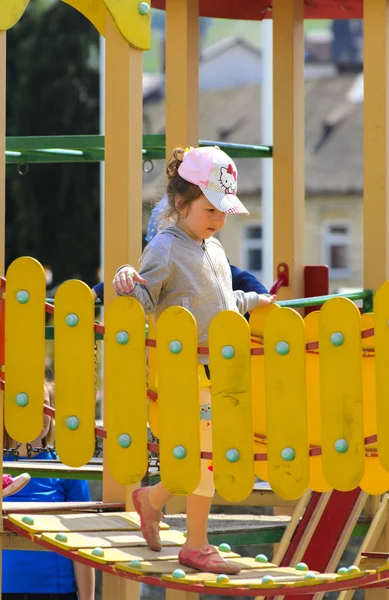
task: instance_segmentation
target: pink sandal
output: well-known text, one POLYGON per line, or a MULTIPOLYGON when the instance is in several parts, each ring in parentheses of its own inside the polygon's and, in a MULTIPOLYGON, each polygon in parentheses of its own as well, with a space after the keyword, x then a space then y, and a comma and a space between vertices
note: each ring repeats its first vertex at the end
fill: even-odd
POLYGON ((145 540, 151 549, 155 551, 159 551, 162 549, 162 545, 159 533, 159 525, 163 517, 162 513, 152 507, 149 499, 150 487, 143 487, 135 490, 132 495, 133 504, 136 511, 140 517, 141 532, 145 540))
POLYGON ((199 550, 193 550, 184 545, 180 551, 178 557, 180 563, 185 566, 197 569, 200 571, 210 573, 232 575, 238 574, 241 570, 239 566, 231 562, 226 560, 220 555, 215 547, 210 545, 204 547, 199 550))

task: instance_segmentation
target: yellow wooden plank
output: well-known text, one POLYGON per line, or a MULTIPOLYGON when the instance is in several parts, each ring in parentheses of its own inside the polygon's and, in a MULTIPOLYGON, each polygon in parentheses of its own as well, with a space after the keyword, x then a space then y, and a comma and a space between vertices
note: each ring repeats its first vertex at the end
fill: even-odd
MULTIPOLYGON (((264 355, 253 355, 251 358, 251 375, 253 418, 253 425, 254 433, 266 435, 266 401, 265 384, 264 355)), ((250 318, 251 343, 252 347, 263 348, 263 340, 265 323, 269 315, 280 307, 274 303, 266 306, 260 306, 251 313, 250 318)), ((268 482, 268 465, 267 461, 256 461, 254 467, 256 476, 268 482)), ((254 452, 266 454, 268 446, 255 437, 254 448, 254 452)))
POLYGON ((260 306, 253 311, 250 316, 250 322, 249 322, 251 334, 256 338, 264 338, 265 326, 268 318, 275 310, 279 310, 281 308, 276 304, 273 303, 265 306, 260 306))
POLYGON ((95 445, 95 388, 96 368, 94 354, 94 301, 91 289, 83 282, 74 280, 63 283, 56 292, 54 321, 55 333, 54 347, 56 394, 56 446, 59 456, 64 463, 72 467, 79 467, 87 463, 93 456, 95 445))
MULTIPOLYGON (((110 531, 106 532, 94 531, 81 533, 77 532, 45 532, 41 535, 43 540, 65 550, 70 550, 84 548, 93 548, 97 546, 102 548, 115 547, 124 547, 143 546, 147 545, 141 533, 128 531, 110 531)), ((163 530, 160 535, 163 546, 170 546, 183 545, 185 542, 185 538, 182 532, 171 530, 163 530)))
POLYGON ((389 415, 389 405, 388 401, 389 393, 389 373, 388 366, 389 344, 389 280, 378 289, 375 295, 374 302, 375 344, 375 364, 376 386, 377 433, 378 449, 380 463, 385 470, 389 472, 389 437, 387 434, 387 426, 389 415))
POLYGON ((212 320, 209 330, 209 339, 212 388, 212 420, 213 468, 215 485, 219 494, 229 501, 236 502, 243 500, 250 495, 254 485, 253 430, 251 391, 251 376, 250 335, 248 323, 241 315, 232 311, 223 311, 212 320))
MULTIPOLYGON (((126 0, 125 2, 118 0, 102 0, 107 8, 110 15, 113 19, 120 33, 128 42, 133 48, 141 50, 146 50, 150 49, 151 35, 151 15, 150 4, 147 10, 141 10, 139 0, 126 0)), ((85 2, 87 7, 90 12, 89 3, 85 2)))
MULTIPOLYGON (((373 335, 368 337, 362 338, 361 342, 362 348, 362 368, 363 402, 364 432, 365 438, 377 433, 376 389, 375 374, 375 362, 374 358, 375 336, 373 335)), ((361 315, 361 327, 362 331, 372 329, 374 330, 375 320, 373 313, 366 313, 361 315)))
POLYGON ((389 489, 389 474, 382 466, 379 461, 379 458, 374 456, 367 456, 365 463, 365 470, 362 478, 360 484, 361 489, 367 493, 374 495, 382 494, 389 489))
POLYGON ((173 495, 184 495, 194 492, 200 480, 200 431, 197 342, 197 326, 194 318, 189 311, 180 307, 170 307, 160 315, 157 325, 157 354, 158 374, 160 450, 161 478, 163 484, 173 495))
POLYGON ((304 324, 300 315, 291 309, 283 308, 270 314, 265 326, 265 355, 266 397, 269 483, 276 494, 283 498, 295 499, 303 495, 309 484, 309 457, 306 388, 305 357, 305 341, 304 324))
POLYGON ((77 10, 87 18, 94 26, 102 36, 105 36, 105 26, 107 15, 107 9, 103 1, 99 1, 91 2, 87 0, 61 0, 71 6, 77 10))
MULTIPOLYGON (((362 371, 363 393, 364 427, 364 435, 367 437, 376 434, 377 430, 376 380, 376 371, 375 360, 373 356, 375 345, 375 335, 362 338, 362 371)), ((360 485, 361 489, 372 495, 382 494, 389 489, 389 474, 382 466, 378 458, 373 456, 369 456, 367 451, 367 456, 365 459, 365 470, 360 485)), ((361 314, 361 325, 362 331, 375 328, 375 316, 371 313, 361 314)), ((377 449, 377 442, 372 446, 377 449)))
POLYGON ((106 443, 109 471, 118 482, 125 484, 137 483, 147 471, 148 462, 147 441, 146 357, 145 318, 143 308, 135 299, 128 297, 118 297, 110 303, 105 312, 105 398, 106 406, 105 411, 108 436, 106 443))
MULTIPOLYGON (((254 471, 256 476, 265 481, 268 481, 269 477, 268 472, 268 465, 267 460, 256 460, 254 464, 254 471)), ((254 454, 267 454, 267 442, 262 442, 254 438, 254 454)))
POLYGON ((115 563, 115 569, 141 575, 149 574, 153 575, 172 574, 174 570, 179 569, 183 571, 187 574, 196 573, 196 570, 181 564, 179 561, 143 561, 139 563, 139 566, 134 566, 132 562, 115 563))
MULTIPOLYGON (((131 528, 135 528, 139 530, 140 528, 140 519, 139 515, 135 512, 122 512, 121 511, 120 516, 122 518, 130 524, 131 528)), ((159 526, 161 530, 167 530, 169 529, 169 525, 167 523, 161 522, 159 526)), ((110 513, 103 513, 106 514, 112 514, 110 513)))
POLYGON ((239 565, 242 569, 249 570, 253 569, 261 571, 265 569, 273 568, 277 568, 276 565, 270 562, 264 563, 258 562, 255 558, 249 557, 240 557, 236 558, 232 558, 231 561, 235 564, 239 565))
POLYGON ((322 432, 322 458, 324 475, 329 484, 338 490, 345 491, 353 489, 359 485, 363 475, 365 458, 364 451, 361 352, 361 327, 359 310, 350 300, 343 298, 336 298, 327 302, 320 311, 319 320, 320 369, 321 414, 322 432))
POLYGON ((85 514, 81 513, 75 514, 70 513, 61 515, 39 514, 26 515, 20 514, 10 514, 8 517, 9 520, 30 533, 56 532, 107 531, 115 531, 119 530, 130 531, 139 530, 139 519, 136 519, 136 513, 115 513, 93 514, 85 514))
MULTIPOLYGON (((306 370, 307 392, 308 421, 309 435, 309 443, 315 445, 320 445, 321 441, 321 424, 320 401, 320 391, 319 380, 320 376, 319 357, 319 353, 318 349, 308 349, 306 355, 306 370)), ((319 325, 318 324, 319 312, 315 311, 307 315, 304 320, 305 330, 305 340, 307 344, 314 342, 318 342, 319 325)))
POLYGON ((154 551, 148 547, 118 548, 100 548, 101 552, 97 551, 94 549, 79 549, 78 554, 82 557, 94 561, 100 564, 111 564, 117 562, 121 562, 135 560, 146 560, 150 561, 155 560, 178 560, 179 546, 170 546, 168 547, 163 547, 161 551, 157 552, 154 551))
MULTIPOLYGON (((306 357, 306 371, 307 395, 309 442, 312 445, 321 445, 321 418, 320 395, 320 387, 319 380, 320 376, 319 353, 318 349, 307 350, 306 357)), ((322 460, 321 455, 310 457, 310 486, 313 491, 324 492, 329 491, 331 487, 326 480, 323 473, 322 460)), ((318 342, 318 323, 319 311, 314 311, 305 317, 304 321, 305 327, 305 339, 306 343, 318 342)))
MULTIPOLYGON (((157 393, 157 383, 156 379, 157 369, 157 351, 155 347, 149 347, 147 349, 147 362, 148 364, 147 381, 148 388, 152 391, 157 393)), ((158 402, 150 400, 148 402, 148 414, 149 424, 153 434, 158 438, 159 437, 158 416, 158 402)), ((156 340, 156 327, 153 318, 151 314, 148 319, 148 340, 156 340)))
MULTIPOLYGON (((192 585, 193 584, 201 584, 205 582, 205 581, 209 581, 216 580, 216 575, 208 573, 204 573, 200 572, 201 573, 188 574, 183 578, 179 580, 180 584, 192 585)), ((163 574, 161 578, 165 581, 169 581, 177 584, 177 579, 171 574, 163 574)))
POLYGON ((46 279, 44 270, 37 260, 27 257, 21 257, 14 261, 7 270, 5 330, 6 378, 5 397, 5 427, 12 438, 21 442, 29 442, 37 438, 42 431, 43 419, 45 357, 45 307, 46 279))
POLYGON ((2 2, 2 9, 0 12, 0 31, 5 31, 12 28, 19 20, 22 16, 30 0, 7 0, 2 2))

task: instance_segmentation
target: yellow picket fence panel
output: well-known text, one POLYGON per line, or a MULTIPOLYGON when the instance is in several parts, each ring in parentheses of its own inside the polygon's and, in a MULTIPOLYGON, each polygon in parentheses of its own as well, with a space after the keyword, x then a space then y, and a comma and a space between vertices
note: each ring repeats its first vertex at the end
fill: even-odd
POLYGON ((72 467, 79 467, 87 463, 93 456, 95 445, 95 398, 94 321, 94 298, 91 290, 85 283, 71 279, 60 286, 55 296, 54 326, 55 330, 54 349, 56 412, 56 448, 61 461, 72 467))
MULTIPOLYGON (((265 380, 265 360, 264 355, 253 355, 251 358, 251 378, 252 382, 251 387, 253 411, 254 447, 255 454, 267 454, 266 423, 266 403, 265 380), (258 434, 266 438, 258 438, 258 434)), ((274 303, 266 306, 261 306, 254 310, 250 316, 251 346, 264 349, 264 345, 263 341, 265 324, 268 317, 274 310, 278 310, 280 307, 274 303)), ((256 476, 267 481, 269 477, 267 461, 256 461, 254 467, 256 476)))
POLYGON ((22 257, 17 259, 9 266, 6 276, 5 346, 6 363, 5 368, 6 385, 5 390, 5 426, 8 433, 14 440, 21 442, 31 442, 40 435, 43 425, 44 383, 45 365, 45 307, 46 277, 43 267, 34 258, 22 257))
POLYGON ((119 483, 130 484, 138 482, 147 472, 148 461, 147 440, 146 356, 145 314, 142 307, 135 299, 128 297, 117 297, 109 304, 105 311, 105 420, 108 434, 106 445, 109 471, 119 483))
POLYGON ((300 315, 291 309, 284 308, 272 312, 265 324, 265 360, 267 425, 269 482, 275 493, 284 498, 291 499, 299 498, 309 486, 309 458, 305 358, 305 339, 304 324, 300 315))
POLYGON ((377 433, 379 461, 383 468, 389 471, 389 438, 387 430, 387 425, 389 421, 389 371, 388 367, 389 345, 389 280, 379 288, 375 295, 374 302, 375 344, 376 399, 377 421, 377 433))
MULTIPOLYGON (((364 432, 365 438, 369 436, 375 435, 377 430, 375 369, 374 349, 375 345, 375 335, 362 338, 362 370, 363 392, 364 432)), ((375 452, 377 448, 377 443, 366 445, 365 470, 360 485, 361 489, 367 493, 374 495, 381 494, 389 489, 389 474, 380 464, 378 457, 373 456, 369 456, 370 452, 375 452)), ((361 326, 363 332, 374 328, 375 320, 373 312, 361 315, 361 326)))
POLYGON ((365 457, 363 421, 362 362, 360 313, 355 304, 344 298, 334 298, 325 303, 320 312, 319 319, 320 375, 322 439, 322 458, 324 475, 330 485, 340 491, 348 491, 358 486, 363 476, 365 457))
POLYGON ((197 340, 197 324, 192 314, 182 307, 170 307, 161 314, 157 323, 157 354, 158 414, 160 447, 161 481, 171 494, 184 495, 194 492, 200 481, 201 472, 200 459, 200 418, 197 340))
POLYGON ((250 362, 250 332, 248 324, 244 317, 234 311, 223 311, 214 317, 209 327, 209 339, 211 371, 213 463, 214 480, 216 489, 224 499, 238 503, 248 497, 254 486, 254 434, 253 430, 250 362))
MULTIPOLYGON (((153 392, 157 393, 158 388, 157 383, 157 352, 156 347, 147 347, 147 362, 148 366, 147 383, 149 389, 153 392)), ((149 424, 152 432, 157 438, 159 437, 158 414, 158 401, 148 400, 148 412, 149 424)), ((148 338, 151 340, 156 340, 156 327, 152 315, 150 315, 148 319, 148 338)))
MULTIPOLYGON (((136 484, 146 473, 148 464, 147 421, 160 440, 161 480, 171 493, 184 496, 195 491, 200 481, 201 469, 201 449, 199 388, 210 385, 212 405, 212 456, 215 485, 220 495, 232 502, 242 501, 251 493, 255 474, 269 481, 276 494, 286 499, 298 499, 309 487, 321 493, 333 488, 344 492, 359 486, 369 494, 383 494, 389 487, 389 440, 385 430, 389 417, 389 371, 387 365, 389 353, 389 281, 376 292, 374 313, 362 315, 352 302, 343 298, 330 299, 319 312, 310 313, 304 321, 297 312, 274 305, 259 308, 251 314, 250 327, 244 318, 231 310, 220 313, 211 322, 209 334, 209 357, 200 353, 201 363, 210 360, 210 382, 199 362, 197 327, 193 314, 181 307, 172 307, 161 313, 156 328, 149 318, 149 338, 156 340, 156 347, 146 348, 144 308, 134 299, 121 297, 114 300, 105 310, 105 417, 107 465, 115 480, 123 484, 136 484), (147 401, 147 387, 159 396, 157 402, 147 401), (254 462, 254 454, 267 454, 268 460, 254 462), (309 450, 321 446, 321 455, 310 456, 309 450), (365 445, 365 438, 376 435, 378 439, 365 445), (251 355, 251 349, 260 349, 262 353, 251 355), (360 335, 368 329, 373 335, 360 335), (319 348, 308 345, 318 341, 319 348)), ((91 460, 95 445, 95 391, 96 375, 93 295, 88 286, 79 281, 68 281, 59 288, 55 298, 55 324, 56 446, 62 462, 77 468, 91 460)), ((14 261, 7 271, 5 338, 5 427, 12 438, 27 443, 40 435, 43 422, 45 351, 45 272, 35 259, 24 257, 14 261)))
MULTIPOLYGON (((319 348, 315 349, 308 349, 306 356, 306 374, 307 396, 309 442, 311 446, 321 446, 321 422, 320 399, 320 377, 319 348)), ((330 490, 331 487, 324 477, 322 461, 321 455, 310 456, 310 486, 312 490, 323 493, 330 490)), ((318 342, 318 333, 319 327, 318 323, 319 311, 314 311, 306 316, 304 320, 305 328, 305 340, 307 344, 314 342, 318 342)))

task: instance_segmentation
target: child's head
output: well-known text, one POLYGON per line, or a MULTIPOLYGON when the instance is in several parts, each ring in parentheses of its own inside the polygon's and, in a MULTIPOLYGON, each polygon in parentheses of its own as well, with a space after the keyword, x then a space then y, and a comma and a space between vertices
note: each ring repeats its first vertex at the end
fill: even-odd
POLYGON ((202 147, 185 151, 181 148, 176 149, 167 166, 167 191, 169 208, 167 217, 175 217, 178 221, 181 215, 185 217, 194 201, 201 199, 205 201, 217 211, 225 214, 230 213, 241 213, 248 214, 248 212, 237 197, 237 169, 233 161, 219 147, 202 147))

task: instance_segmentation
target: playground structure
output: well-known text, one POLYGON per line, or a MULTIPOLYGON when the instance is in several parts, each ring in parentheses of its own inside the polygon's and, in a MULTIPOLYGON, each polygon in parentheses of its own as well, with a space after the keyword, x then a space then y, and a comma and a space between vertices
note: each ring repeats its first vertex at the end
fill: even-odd
MULTIPOLYGON (((139 594, 139 581, 167 587, 167 594, 212 593, 243 595, 288 596, 320 594, 325 591, 366 588, 372 598, 377 587, 389 585, 388 554, 365 555, 363 567, 335 574, 338 556, 368 495, 384 494, 389 488, 389 451, 386 433, 388 298, 389 260, 387 227, 389 208, 387 179, 389 6, 386 0, 365 1, 365 247, 364 256, 365 288, 376 290, 374 313, 364 315, 347 299, 330 299, 321 311, 302 318, 291 309, 256 310, 250 321, 251 335, 247 323, 239 315, 220 314, 212 324, 210 335, 215 443, 212 455, 217 491, 228 501, 241 501, 251 492, 255 473, 268 481, 280 497, 300 500, 274 563, 236 557, 244 569, 238 577, 221 580, 208 574, 178 573, 177 550, 184 540, 179 531, 162 532, 165 548, 158 557, 142 545, 128 493, 147 469, 147 392, 151 407, 150 422, 160 438, 161 476, 166 486, 185 495, 196 487, 200 455, 198 434, 192 420, 182 418, 181 397, 189 398, 185 410, 197 410, 197 352, 196 326, 188 312, 168 309, 146 341, 144 312, 134 300, 114 298, 113 290, 107 286, 104 330, 105 358, 104 475, 104 500, 111 505, 126 499, 125 514, 79 514, 43 515, 29 507, 4 519, 4 526, 37 544, 103 569, 105 597, 139 594), (324 518, 331 489, 342 519, 340 543, 331 548, 324 518), (311 540, 328 550, 322 567, 308 566, 326 574, 306 573, 296 557, 306 558, 311 540), (123 390, 127 390, 128 374, 118 366, 131 364, 131 410, 123 410, 123 390), (148 393, 146 387, 146 348, 149 353, 148 393), (153 384, 158 373, 158 392, 153 384)), ((103 143, 106 173, 105 226, 105 281, 109 281, 118 264, 137 262, 141 245, 142 175, 142 51, 149 46, 150 8, 145 2, 89 2, 74 0, 67 2, 82 12, 106 38, 106 135, 103 143)), ((303 296, 304 132, 303 17, 362 18, 362 1, 312 2, 304 9, 304 0, 273 0, 273 13, 267 12, 270 2, 258 2, 255 9, 229 1, 225 11, 219 2, 212 5, 218 16, 274 19, 274 259, 276 265, 287 264, 289 277, 278 296, 287 299, 303 296)), ((45 284, 43 270, 37 262, 23 257, 10 266, 0 305, 3 324, 6 304, 5 357, 0 344, 6 427, 16 439, 33 440, 40 426, 43 407, 44 321, 45 284)), ((57 447, 61 460, 74 468, 87 463, 94 451, 94 347, 95 333, 92 292, 81 282, 66 282, 55 298, 55 345, 57 447), (76 440, 77 458, 71 449, 76 440)), ((198 39, 195 24, 204 7, 191 0, 166 0, 167 23, 166 74, 166 148, 198 144, 198 39)), ((20 160, 72 160, 89 159, 90 147, 57 138, 55 142, 9 140, 8 157, 20 160)), ((5 82, 5 32, 21 18, 26 1, 8 0, 0 15, 0 78, 5 82)), ((385 495, 373 519, 364 550, 374 550, 389 511, 385 495)), ((0 96, 0 150, 5 154, 5 85, 0 96)), ((4 189, 0 190, 0 239, 4 239, 4 189)), ((94 146, 94 160, 102 159, 101 143, 94 146)), ((0 267, 4 266, 4 248, 0 247, 0 267)), ((272 149, 256 149, 268 156, 272 149)))

